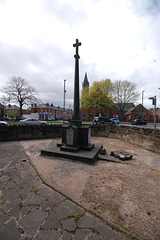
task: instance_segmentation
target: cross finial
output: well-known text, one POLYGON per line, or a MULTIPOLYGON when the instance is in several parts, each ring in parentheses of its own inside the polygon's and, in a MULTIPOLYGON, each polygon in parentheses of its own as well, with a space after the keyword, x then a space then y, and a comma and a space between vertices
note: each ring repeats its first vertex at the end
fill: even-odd
POLYGON ((72 47, 76 47, 76 54, 73 56, 76 58, 80 58, 78 54, 78 47, 81 46, 81 41, 80 43, 78 39, 76 39, 76 43, 72 45, 74 46, 72 47))

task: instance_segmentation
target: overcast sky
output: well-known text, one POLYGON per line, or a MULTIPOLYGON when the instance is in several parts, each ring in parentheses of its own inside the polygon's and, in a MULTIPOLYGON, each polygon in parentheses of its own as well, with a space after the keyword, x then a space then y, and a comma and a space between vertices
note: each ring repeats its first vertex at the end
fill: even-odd
MULTIPOLYGON (((0 0, 0 90, 4 87, 8 80, 13 76, 20 76, 26 79, 30 85, 36 89, 39 93, 39 97, 43 103, 52 103, 57 106, 63 106, 63 95, 64 79, 66 79, 66 107, 73 106, 74 63, 75 48, 73 48, 73 44, 77 38, 83 45, 79 48, 80 60, 80 91, 86 71, 91 86, 93 82, 108 78, 112 81, 119 80, 128 80, 137 84, 137 89, 141 94, 144 89, 144 106, 151 108, 151 100, 147 99, 156 95, 158 100, 158 105, 160 108, 160 74, 160 0, 0 0)), ((0 102, 3 102, 2 97, 2 93, 0 93, 0 102)), ((141 102, 142 96, 136 102, 141 102)))

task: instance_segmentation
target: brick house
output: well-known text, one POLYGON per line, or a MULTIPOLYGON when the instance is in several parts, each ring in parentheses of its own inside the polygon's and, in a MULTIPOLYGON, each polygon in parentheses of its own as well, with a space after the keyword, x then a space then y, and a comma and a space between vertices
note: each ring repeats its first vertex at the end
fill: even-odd
MULTIPOLYGON (((121 116, 121 114, 119 110, 118 105, 116 102, 114 106, 112 109, 103 109, 103 115, 104 117, 113 118, 119 118, 121 122, 122 121, 125 121, 126 119, 125 113, 132 107, 135 107, 133 103, 128 103, 125 108, 123 112, 123 116, 121 116)), ((99 109, 94 109, 90 108, 92 109, 81 109, 81 120, 87 121, 86 120, 92 121, 94 117, 100 116, 101 112, 101 110, 99 109)))
POLYGON ((4 114, 5 118, 9 118, 10 116, 11 114, 12 116, 12 112, 17 112, 16 118, 19 118, 21 116, 20 113, 20 108, 18 106, 9 104, 9 105, 4 107, 4 114))
POLYGON ((70 109, 65 109, 65 113, 64 110, 64 109, 58 106, 59 107, 54 106, 51 102, 51 104, 47 103, 48 104, 38 104, 40 105, 35 104, 31 104, 31 106, 29 112, 31 113, 31 117, 33 117, 42 120, 49 120, 53 118, 56 119, 63 119, 63 113, 65 119, 71 119, 72 115, 72 110, 70 109))
MULTIPOLYGON (((92 121, 94 117, 96 117, 100 116, 101 112, 101 111, 100 109, 96 109, 95 107, 95 109, 91 108, 92 109, 81 109, 80 116, 81 116, 81 120, 84 121, 92 121)), ((103 110, 103 116, 106 117, 110 118, 111 117, 112 109, 105 109, 107 110, 103 110)))
POLYGON ((136 106, 132 108, 131 108, 124 114, 126 121, 130 121, 134 119, 142 119, 142 118, 148 122, 152 122, 153 120, 153 113, 151 113, 151 111, 147 109, 143 106, 141 105, 143 104, 140 104, 136 106))
MULTIPOLYGON (((160 121, 160 109, 158 108, 156 108, 156 122, 159 123, 160 121)), ((154 118, 154 108, 149 109, 150 113, 151 111, 152 119, 155 119, 154 118)), ((153 120, 153 121, 154 121, 155 120, 153 120)))

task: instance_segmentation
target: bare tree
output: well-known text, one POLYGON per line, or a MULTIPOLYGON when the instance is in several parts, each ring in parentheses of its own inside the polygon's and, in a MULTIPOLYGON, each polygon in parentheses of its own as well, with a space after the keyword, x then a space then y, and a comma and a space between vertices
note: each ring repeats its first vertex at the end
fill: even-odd
POLYGON ((4 95, 4 99, 9 102, 13 100, 19 103, 21 117, 23 115, 22 110, 23 105, 27 105, 34 101, 34 102, 37 101, 37 97, 36 96, 38 95, 34 88, 30 86, 29 86, 27 81, 21 77, 17 77, 13 76, 8 82, 6 87, 3 89, 4 95))
POLYGON ((136 84, 132 82, 126 80, 122 81, 120 80, 118 80, 114 82, 114 92, 117 103, 120 113, 123 119, 123 112, 125 108, 129 106, 130 103, 135 103, 138 99, 140 95, 138 91, 136 89, 136 84))

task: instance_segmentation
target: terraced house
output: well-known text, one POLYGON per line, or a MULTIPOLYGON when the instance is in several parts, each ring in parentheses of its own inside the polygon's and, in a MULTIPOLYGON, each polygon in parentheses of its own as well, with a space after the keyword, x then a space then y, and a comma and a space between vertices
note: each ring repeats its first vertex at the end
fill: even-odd
POLYGON ((35 104, 31 104, 30 111, 31 117, 34 118, 41 120, 42 120, 63 119, 63 115, 65 119, 71 119, 72 117, 72 109, 68 109, 64 108, 57 106, 59 107, 54 106, 51 102, 51 104, 47 103, 48 104, 38 104, 40 105, 35 104))

